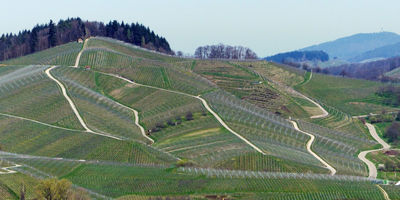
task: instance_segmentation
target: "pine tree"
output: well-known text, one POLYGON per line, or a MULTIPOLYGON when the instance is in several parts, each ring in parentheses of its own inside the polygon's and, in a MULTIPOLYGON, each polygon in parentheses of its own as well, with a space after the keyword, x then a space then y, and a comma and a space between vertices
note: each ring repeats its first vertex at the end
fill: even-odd
POLYGON ((56 32, 56 28, 52 20, 50 20, 49 27, 48 42, 49 40, 49 47, 53 47, 56 46, 57 41, 56 32))
POLYGON ((37 27, 36 27, 32 29, 32 31, 30 39, 30 53, 31 53, 35 52, 38 41, 37 27))

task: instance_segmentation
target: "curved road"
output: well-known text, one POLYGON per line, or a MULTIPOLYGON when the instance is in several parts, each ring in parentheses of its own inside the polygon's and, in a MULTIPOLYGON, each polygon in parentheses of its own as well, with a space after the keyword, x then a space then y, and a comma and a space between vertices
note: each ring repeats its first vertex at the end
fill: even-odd
POLYGON ((0 113, 1 116, 5 116, 7 117, 14 118, 22 120, 29 121, 31 122, 40 124, 46 126, 54 128, 61 129, 65 130, 79 132, 84 130, 71 129, 63 127, 53 125, 42 122, 27 118, 13 115, 2 113, 0 113))
MULTIPOLYGON (((294 90, 296 93, 309 101, 318 107, 323 113, 319 115, 316 115, 309 117, 313 119, 319 118, 323 118, 328 116, 329 114, 322 106, 313 100, 299 92, 298 92, 295 90, 294 90)), ((303 84, 303 85, 307 83, 312 79, 313 74, 311 71, 310 78, 304 83, 303 84)))
POLYGON ((327 117, 329 114, 322 106, 313 100, 306 96, 300 93, 298 93, 298 94, 312 103, 318 107, 323 113, 323 114, 311 116, 310 118, 312 119, 321 118, 327 117))
POLYGON ((111 76, 115 77, 133 84, 144 87, 155 89, 164 91, 174 93, 191 97, 200 100, 205 108, 215 117, 220 124, 230 132, 236 136, 254 149, 258 152, 264 155, 266 155, 262 150, 255 145, 239 134, 233 130, 213 111, 205 100, 199 96, 196 96, 181 92, 177 91, 170 90, 147 85, 140 84, 123 77, 122 76, 108 73, 98 72, 100 73, 111 76))
MULTIPOLYGON (((306 145, 306 148, 309 153, 317 159, 324 165, 325 165, 328 170, 330 170, 331 174, 331 175, 335 175, 337 171, 336 170, 336 169, 329 164, 319 156, 319 155, 312 151, 311 147, 315 139, 315 136, 310 133, 300 130, 298 126, 297 122, 294 121, 290 119, 289 120, 293 125, 296 130, 300 132, 309 136, 310 138, 306 145)), ((322 106, 308 97, 297 91, 293 89, 291 89, 292 92, 298 95, 299 95, 312 103, 318 107, 322 112, 322 114, 318 115, 311 116, 310 118, 314 119, 319 118, 323 118, 328 116, 329 114, 322 106)), ((310 77, 304 84, 308 83, 311 80, 312 76, 312 71, 310 77)))
POLYGON ((359 153, 358 158, 366 164, 368 168, 369 173, 368 177, 371 178, 376 179, 377 177, 377 170, 375 164, 366 158, 366 155, 369 153, 384 150, 390 149, 391 146, 381 139, 377 133, 375 128, 372 124, 368 123, 364 124, 366 125, 371 135, 378 143, 382 145, 383 148, 378 149, 370 150, 363 151, 359 153))
POLYGON ((14 166, 6 167, 0 168, 0 169, 6 171, 4 172, 0 171, 0 174, 9 174, 18 173, 15 171, 10 169, 20 167, 22 166, 17 164, 14 166))
POLYGON ((77 68, 78 68, 81 55, 83 52, 86 46, 86 44, 89 39, 88 37, 87 40, 86 38, 83 44, 82 48, 78 54, 76 59, 74 67, 77 68))
POLYGON ((139 118, 138 111, 137 111, 134 109, 130 107, 124 105, 116 101, 112 100, 112 101, 118 105, 120 105, 120 106, 133 112, 135 117, 135 125, 138 126, 141 132, 142 136, 149 140, 152 143, 150 144, 154 143, 154 140, 148 136, 146 134, 144 129, 139 123, 139 118))
MULTIPOLYGON (((131 108, 121 104, 115 101, 114 102, 121 106, 130 110, 134 113, 135 119, 135 125, 139 128, 142 135, 152 143, 150 144, 154 143, 154 140, 146 135, 144 128, 140 125, 139 120, 139 116, 138 111, 135 110, 131 108)), ((81 50, 78 54, 76 59, 74 67, 77 68, 79 67, 79 64, 80 58, 82 54, 86 47, 87 43, 88 42, 90 38, 86 38, 84 42, 81 50)), ((81 125, 83 121, 84 120, 82 120, 81 125)), ((87 128, 86 130, 88 130, 87 128)))
POLYGON ((101 133, 95 132, 88 128, 88 127, 80 115, 75 105, 71 99, 68 95, 64 86, 64 85, 51 75, 50 71, 56 67, 54 66, 53 66, 45 70, 47 76, 51 79, 56 82, 61 89, 62 93, 72 109, 74 113, 78 119, 80 123, 86 131, 86 132, 90 133, 107 137, 119 140, 123 140, 121 138, 105 134, 101 133))
POLYGON ((311 147, 315 139, 315 136, 307 132, 303 131, 299 129, 297 123, 295 121, 289 120, 293 125, 296 130, 301 132, 309 136, 310 138, 311 139, 307 142, 306 147, 308 152, 317 159, 323 164, 325 165, 328 170, 330 170, 332 176, 336 174, 336 169, 330 165, 324 160, 314 152, 312 151, 311 147))
POLYGON ((366 123, 366 125, 371 135, 377 142, 383 146, 382 150, 383 149, 389 149, 392 147, 388 144, 383 140, 382 139, 377 133, 375 128, 372 124, 368 123, 366 123))
POLYGON ((383 194, 385 200, 391 200, 389 196, 386 192, 380 185, 376 185, 383 194))

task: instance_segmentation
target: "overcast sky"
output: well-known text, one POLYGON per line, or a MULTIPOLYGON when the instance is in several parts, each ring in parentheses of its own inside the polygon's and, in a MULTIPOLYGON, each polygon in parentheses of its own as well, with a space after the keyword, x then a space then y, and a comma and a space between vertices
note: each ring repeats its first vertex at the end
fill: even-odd
POLYGON ((193 53, 196 47, 203 45, 221 43, 246 46, 251 48, 261 57, 284 51, 299 49, 306 46, 358 33, 386 31, 400 33, 400 0, 394 0, 65 0, 61 1, 51 0, 11 0, 0 0, 0 33, 15 32, 24 29, 31 29, 36 23, 45 23, 52 19, 56 21, 70 17, 80 17, 85 20, 94 20, 106 22, 114 19, 126 22, 138 22, 148 26, 158 34, 166 38, 174 50, 181 50, 188 53, 193 53))

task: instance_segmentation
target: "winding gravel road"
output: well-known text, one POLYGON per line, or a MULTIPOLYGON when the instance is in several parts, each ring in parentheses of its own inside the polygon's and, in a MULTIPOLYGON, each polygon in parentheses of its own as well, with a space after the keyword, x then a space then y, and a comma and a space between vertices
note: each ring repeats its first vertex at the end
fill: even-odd
MULTIPOLYGON (((140 130, 142 135, 152 143, 150 144, 154 143, 154 140, 146 135, 144 128, 140 125, 139 120, 139 116, 138 111, 135 110, 131 108, 114 101, 116 103, 121 106, 130 110, 134 113, 135 119, 135 124, 140 130)), ((84 42, 81 50, 78 54, 76 59, 74 67, 77 68, 79 67, 79 64, 80 58, 86 47, 87 43, 88 42, 90 38, 86 38, 84 42)))
POLYGON ((383 150, 387 150, 390 149, 391 146, 388 144, 383 140, 379 136, 376 131, 375 127, 371 124, 369 123, 365 123, 371 135, 378 143, 382 145, 383 148, 378 149, 370 150, 363 151, 359 153, 358 158, 366 164, 368 168, 369 173, 368 177, 371 178, 376 179, 377 177, 377 170, 375 164, 366 158, 366 155, 369 153, 383 150))
POLYGON ((23 166, 21 165, 16 164, 15 166, 6 167, 0 168, 0 169, 4 171, 5 172, 0 171, 0 175, 3 174, 9 174, 18 173, 15 171, 10 169, 15 168, 23 166))
POLYGON ((337 171, 336 170, 335 168, 330 165, 324 160, 314 152, 313 152, 311 148, 313 143, 315 139, 315 136, 307 132, 303 131, 299 129, 297 123, 295 121, 289 120, 293 125, 296 130, 305 134, 309 136, 310 138, 311 139, 307 142, 306 147, 308 152, 317 159, 324 165, 325 165, 328 170, 330 170, 331 174, 331 175, 335 175, 337 171))
POLYGON ((81 55, 86 47, 87 41, 90 39, 88 38, 86 39, 85 40, 83 44, 82 48, 78 54, 76 59, 74 67, 77 68, 78 68, 81 55))
POLYGON ((7 114, 3 113, 0 113, 1 116, 5 116, 7 117, 14 118, 22 120, 29 121, 31 122, 40 124, 46 126, 59 129, 71 131, 74 131, 79 132, 84 130, 71 129, 63 127, 53 125, 42 122, 32 119, 27 118, 14 115, 7 114))
POLYGON ((376 185, 383 194, 385 200, 391 200, 389 197, 389 196, 385 190, 379 185, 376 185))
POLYGON ((74 113, 78 119, 83 128, 87 131, 86 132, 90 133, 107 137, 112 138, 118 140, 122 140, 121 138, 106 134, 96 132, 90 129, 86 124, 79 113, 75 105, 71 99, 68 95, 65 88, 63 84, 51 75, 50 71, 55 68, 57 67, 55 66, 53 66, 45 70, 47 76, 51 79, 56 82, 61 89, 62 93, 72 109, 74 113))
MULTIPOLYGON (((312 119, 323 118, 328 116, 329 114, 322 106, 313 100, 299 92, 297 92, 297 91, 293 89, 294 92, 306 99, 318 107, 322 112, 322 114, 318 115, 311 116, 310 118, 312 119)), ((311 71, 310 78, 304 83, 303 84, 303 85, 307 83, 312 79, 313 74, 311 71)))
POLYGON ((100 73, 118 78, 127 82, 140 86, 150 88, 164 91, 174 93, 191 97, 200 100, 205 108, 215 117, 220 124, 230 132, 236 136, 254 149, 258 152, 264 155, 266 155, 262 150, 255 145, 239 134, 230 128, 218 115, 218 114, 213 111, 208 104, 206 100, 205 100, 199 96, 196 96, 181 92, 177 91, 170 90, 147 85, 140 84, 128 79, 123 77, 119 75, 107 73, 99 72, 100 73))
POLYGON ((392 148, 391 147, 391 146, 383 140, 382 139, 377 133, 375 128, 372 124, 368 123, 364 124, 366 125, 371 135, 378 143, 382 145, 384 150, 392 148))

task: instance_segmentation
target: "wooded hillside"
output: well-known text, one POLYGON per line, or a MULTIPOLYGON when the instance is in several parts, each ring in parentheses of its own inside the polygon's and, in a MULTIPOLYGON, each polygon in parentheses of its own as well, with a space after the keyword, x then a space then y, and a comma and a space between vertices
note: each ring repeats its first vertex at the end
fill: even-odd
POLYGON ((137 23, 128 24, 124 22, 120 23, 115 20, 106 24, 99 22, 84 21, 79 18, 73 18, 65 20, 60 20, 56 25, 52 20, 47 24, 37 25, 31 30, 25 30, 21 31, 17 34, 3 34, 0 38, 0 61, 22 56, 59 45, 78 40, 80 38, 84 38, 92 36, 101 36, 114 38, 149 49, 169 54, 173 54, 173 53, 166 39, 157 35, 147 27, 141 24, 137 23))

